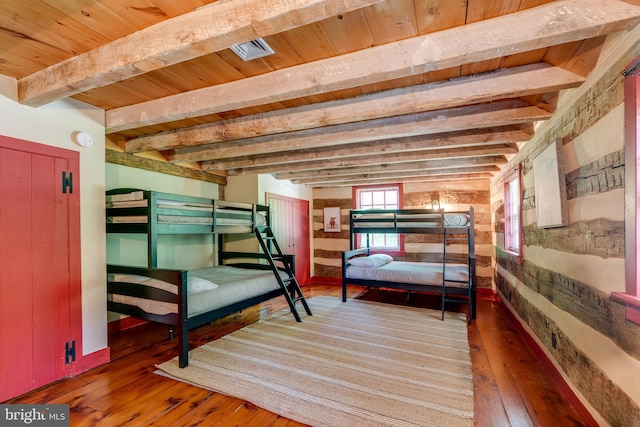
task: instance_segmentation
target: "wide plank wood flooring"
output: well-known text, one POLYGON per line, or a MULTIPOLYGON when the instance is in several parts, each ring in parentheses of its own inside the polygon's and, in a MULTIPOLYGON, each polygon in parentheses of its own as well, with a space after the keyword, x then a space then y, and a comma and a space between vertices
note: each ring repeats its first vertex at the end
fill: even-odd
MULTIPOLYGON (((71 426, 271 426, 276 427, 301 425, 238 399, 212 392, 155 374, 155 365, 177 356, 176 339, 169 341, 166 326, 146 324, 109 336, 111 362, 82 374, 42 388, 4 403, 61 403, 70 405, 71 426)), ((477 426, 572 426, 591 425, 593 420, 580 419, 581 411, 576 411, 545 367, 544 363, 506 313, 501 304, 490 298, 479 298, 477 320, 468 328, 474 377, 475 418, 477 426)), ((191 347, 200 345, 228 333, 286 306, 283 297, 220 320, 191 332, 191 347)), ((365 290, 359 286, 349 289, 349 296, 407 305, 406 292, 365 290)), ((339 286, 311 285, 303 288, 306 298, 318 295, 340 296, 339 286)), ((439 299, 427 295, 412 294, 408 304, 439 309, 439 299)))

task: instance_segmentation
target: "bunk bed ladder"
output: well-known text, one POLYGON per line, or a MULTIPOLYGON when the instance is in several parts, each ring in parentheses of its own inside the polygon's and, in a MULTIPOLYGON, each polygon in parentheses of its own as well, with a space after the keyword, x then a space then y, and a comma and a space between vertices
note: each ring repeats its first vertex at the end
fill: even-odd
MULTIPOLYGON (((441 317, 444 321, 445 303, 464 304, 468 305, 468 322, 470 325, 473 314, 472 311, 472 299, 471 295, 472 279, 471 271, 470 272, 468 281, 454 280, 447 280, 445 276, 446 272, 446 267, 448 259, 447 252, 447 244, 456 241, 465 241, 469 243, 470 236, 462 237, 450 237, 446 227, 443 230, 443 259, 442 282, 442 310, 441 317), (464 283, 468 285, 469 290, 467 299, 465 300, 454 298, 449 298, 447 295, 447 283, 453 283, 464 283)), ((473 233, 473 229, 470 229, 467 233, 473 233)), ((471 264, 469 265, 469 269, 471 270, 471 264)))
POLYGON ((310 308, 302 292, 299 284, 295 276, 292 266, 287 257, 285 257, 280 248, 270 227, 266 226, 255 227, 255 233, 257 238, 269 264, 275 275, 287 301, 291 311, 297 322, 302 322, 295 303, 299 301, 302 305, 308 315, 312 315, 310 308), (285 272, 288 277, 282 278, 279 273, 276 263, 278 261, 282 263, 285 272))

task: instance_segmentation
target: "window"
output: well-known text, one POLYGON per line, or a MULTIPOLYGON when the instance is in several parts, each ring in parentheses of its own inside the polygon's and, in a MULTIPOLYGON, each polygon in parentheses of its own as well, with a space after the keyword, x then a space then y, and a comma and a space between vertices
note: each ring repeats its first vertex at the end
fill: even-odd
POLYGON ((637 164, 640 159, 640 57, 637 57, 629 66, 623 74, 625 76, 624 87, 625 127, 625 227, 626 284, 625 292, 613 292, 612 297, 627 304, 626 318, 640 325, 640 270, 638 266, 640 259, 640 214, 638 210, 638 203, 640 199, 640 175, 637 164))
POLYGON ((504 236, 505 244, 504 248, 509 253, 520 256, 521 254, 521 244, 522 240, 521 227, 521 189, 520 168, 517 168, 505 178, 504 185, 504 205, 505 225, 504 236))
MULTIPOLYGON (((396 185, 376 186, 365 186, 353 187, 353 192, 354 208, 359 209, 402 209, 402 184, 394 184, 396 185)), ((357 234, 356 248, 367 247, 368 242, 371 249, 383 249, 387 252, 391 251, 398 252, 404 250, 402 235, 396 234, 387 234, 372 233, 368 234, 357 234)))

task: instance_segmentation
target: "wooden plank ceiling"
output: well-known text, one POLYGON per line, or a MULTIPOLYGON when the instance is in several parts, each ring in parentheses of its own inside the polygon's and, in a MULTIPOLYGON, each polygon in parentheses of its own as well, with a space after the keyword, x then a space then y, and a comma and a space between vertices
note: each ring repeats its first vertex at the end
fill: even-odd
POLYGON ((637 0, 226 0, 2 0, 0 7, 0 73, 17 79, 20 103, 36 108, 58 99, 69 97, 106 109, 107 161, 225 183, 227 176, 263 173, 315 187, 410 181, 490 179, 533 134, 537 123, 551 118, 560 92, 580 85, 595 65, 607 35, 639 24, 640 6, 637 0), (244 62, 229 47, 261 37, 276 53, 244 62))

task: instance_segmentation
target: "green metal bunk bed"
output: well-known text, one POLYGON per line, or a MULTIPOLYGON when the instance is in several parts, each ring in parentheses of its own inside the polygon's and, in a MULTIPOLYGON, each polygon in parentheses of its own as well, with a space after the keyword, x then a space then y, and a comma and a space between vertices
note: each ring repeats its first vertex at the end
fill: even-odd
POLYGON ((107 191, 106 199, 107 233, 144 234, 147 238, 147 267, 116 265, 107 265, 107 307, 109 311, 168 325, 172 336, 175 329, 178 335, 179 365, 185 368, 188 364, 188 331, 233 313, 281 295, 285 297, 296 320, 301 321, 296 305, 299 301, 307 314, 311 312, 294 275, 294 257, 282 253, 269 226, 269 208, 262 205, 229 202, 205 198, 126 188, 107 191), (217 234, 218 266, 202 269, 188 270, 158 268, 158 238, 164 235, 198 235, 217 234), (243 234, 257 238, 263 252, 257 253, 224 251, 224 235, 243 234))
POLYGON ((468 211, 446 212, 442 209, 366 210, 350 210, 350 250, 342 253, 342 300, 346 301, 347 285, 358 285, 379 288, 390 288, 441 294, 442 298, 442 317, 444 317, 446 303, 468 304, 469 322, 476 317, 476 260, 474 238, 474 211, 472 206, 468 211), (396 261, 392 257, 382 254, 380 249, 374 251, 370 246, 368 236, 374 233, 417 234, 438 235, 441 249, 438 262, 410 262, 396 261), (466 247, 466 254, 452 254, 448 249, 452 243, 466 247), (364 238, 358 239, 361 234, 364 238), (357 248, 359 242, 361 247, 357 248))

